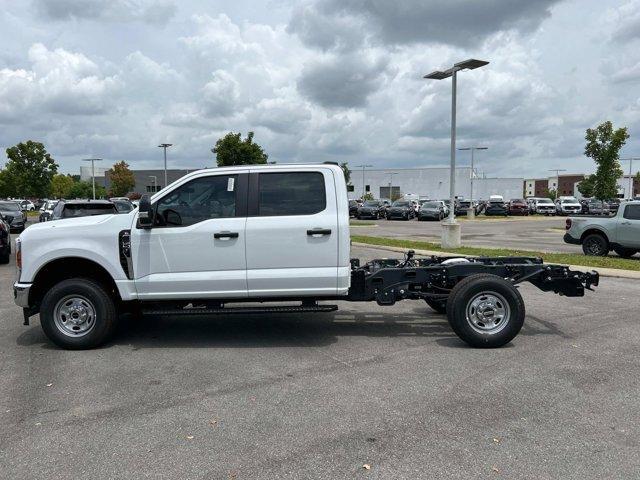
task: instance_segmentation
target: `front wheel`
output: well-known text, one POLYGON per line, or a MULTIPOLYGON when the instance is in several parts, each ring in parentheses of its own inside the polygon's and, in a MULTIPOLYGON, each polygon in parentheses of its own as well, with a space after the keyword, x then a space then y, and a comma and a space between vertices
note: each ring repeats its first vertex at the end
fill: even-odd
POLYGON ((81 278, 72 278, 60 282, 50 289, 42 300, 40 310, 40 321, 45 334, 54 344, 67 349, 85 349, 97 347, 107 341, 114 332, 116 327, 118 318, 114 302, 103 286, 89 279, 81 278))
POLYGON ((498 276, 490 274, 476 274, 465 278, 455 285, 447 300, 446 308, 449 324, 457 335, 470 346, 482 348, 493 348, 502 346, 514 339, 523 326, 525 315, 525 308, 523 299, 512 283, 498 276))

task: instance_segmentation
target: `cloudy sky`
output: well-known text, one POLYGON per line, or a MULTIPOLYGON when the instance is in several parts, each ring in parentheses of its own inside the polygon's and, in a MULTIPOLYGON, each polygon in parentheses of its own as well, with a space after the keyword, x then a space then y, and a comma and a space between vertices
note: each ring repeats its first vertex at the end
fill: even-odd
MULTIPOLYGON (((77 173, 82 157, 99 156, 110 162, 125 159, 134 168, 158 167, 161 163, 160 141, 176 144, 169 152, 170 166, 192 168, 214 165, 210 147, 226 132, 253 130, 272 160, 280 162, 347 161, 353 166, 363 163, 396 168, 447 164, 449 150, 450 81, 423 81, 423 74, 470 57, 490 60, 488 67, 459 74, 458 146, 489 146, 479 157, 479 168, 490 175, 545 176, 552 167, 578 172, 594 170, 591 161, 583 157, 584 130, 606 119, 629 127, 632 137, 622 154, 640 156, 640 0, 396 0, 327 0, 307 1, 273 0, 0 0, 0 163, 5 162, 4 148, 26 139, 42 140, 65 172, 77 173)), ((469 162, 467 152, 459 162, 469 162)))

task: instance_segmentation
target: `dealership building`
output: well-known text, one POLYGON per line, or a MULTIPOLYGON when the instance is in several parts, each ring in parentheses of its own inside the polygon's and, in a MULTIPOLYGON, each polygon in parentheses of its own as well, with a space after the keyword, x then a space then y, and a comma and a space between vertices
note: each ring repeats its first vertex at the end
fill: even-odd
MULTIPOLYGON (((372 168, 359 169, 355 168, 351 171, 350 185, 348 195, 350 199, 361 198, 363 194, 369 193, 375 198, 391 198, 391 194, 395 197, 407 194, 415 194, 426 198, 437 199, 445 199, 450 197, 450 167, 420 167, 414 168, 376 169, 372 168)), ((506 200, 522 198, 524 178, 489 178, 479 177, 476 172, 473 178, 473 199, 488 199, 490 195, 501 195, 506 200)), ((457 167, 455 171, 455 193, 457 197, 468 199, 471 195, 472 171, 470 167, 457 167)))

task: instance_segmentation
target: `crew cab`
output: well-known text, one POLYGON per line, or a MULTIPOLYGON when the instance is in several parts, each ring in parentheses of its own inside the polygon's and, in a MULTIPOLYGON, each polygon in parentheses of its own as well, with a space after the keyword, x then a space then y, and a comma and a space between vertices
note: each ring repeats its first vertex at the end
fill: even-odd
POLYGON ((524 321, 524 303, 515 285, 526 280, 542 290, 578 297, 598 282, 598 274, 575 272, 562 265, 544 265, 541 259, 523 257, 469 258, 428 257, 417 259, 410 250, 403 260, 374 260, 361 266, 358 259, 351 259, 347 190, 342 170, 336 164, 241 166, 193 171, 151 197, 142 196, 138 208, 126 214, 113 214, 64 219, 30 226, 16 242, 17 281, 14 285, 15 301, 23 310, 25 324, 37 313, 47 338, 63 348, 92 348, 105 342, 115 330, 120 312, 180 315, 219 315, 269 313, 331 312, 339 306, 322 302, 338 300, 372 302, 389 306, 400 300, 423 300, 438 312, 445 312, 454 331, 469 345, 481 347, 503 346, 517 335, 524 321))
POLYGON ((640 201, 622 202, 615 216, 571 217, 566 219, 566 232, 563 239, 567 243, 581 245, 585 255, 596 256, 605 256, 612 250, 622 257, 628 258, 640 251, 640 201))

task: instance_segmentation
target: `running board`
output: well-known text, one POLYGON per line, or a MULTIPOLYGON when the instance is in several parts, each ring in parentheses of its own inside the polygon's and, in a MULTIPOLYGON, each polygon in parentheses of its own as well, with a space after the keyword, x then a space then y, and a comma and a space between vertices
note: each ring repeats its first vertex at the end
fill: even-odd
POLYGON ((288 313, 315 313, 332 312, 338 309, 338 305, 318 305, 300 306, 281 306, 257 307, 205 308, 186 308, 182 309, 178 308, 156 309, 142 310, 143 315, 219 315, 242 314, 288 313))

